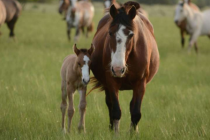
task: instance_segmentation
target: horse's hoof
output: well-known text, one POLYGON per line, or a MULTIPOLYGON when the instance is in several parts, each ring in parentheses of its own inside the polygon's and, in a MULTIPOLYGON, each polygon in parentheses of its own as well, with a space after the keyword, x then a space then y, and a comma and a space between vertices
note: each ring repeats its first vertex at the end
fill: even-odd
POLYGON ((66 129, 62 129, 62 133, 65 134, 66 134, 66 129))
POLYGON ((86 129, 82 126, 78 126, 78 132, 80 133, 84 132, 82 133, 86 133, 86 129))

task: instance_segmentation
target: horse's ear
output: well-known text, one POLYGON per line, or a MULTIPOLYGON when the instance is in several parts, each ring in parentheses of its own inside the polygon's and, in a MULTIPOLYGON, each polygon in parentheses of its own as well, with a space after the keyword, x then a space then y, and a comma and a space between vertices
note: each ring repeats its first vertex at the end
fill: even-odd
POLYGON ((129 11, 128 13, 129 17, 133 20, 135 18, 136 14, 136 10, 135 6, 132 6, 132 7, 129 11))
POLYGON ((117 14, 118 13, 116 8, 113 3, 110 9, 110 14, 112 17, 113 19, 117 14))
POLYGON ((79 55, 80 51, 77 47, 75 43, 74 46, 74 51, 77 56, 79 55))
POLYGON ((91 43, 91 47, 88 51, 89 55, 91 55, 95 49, 95 46, 92 44, 91 43))

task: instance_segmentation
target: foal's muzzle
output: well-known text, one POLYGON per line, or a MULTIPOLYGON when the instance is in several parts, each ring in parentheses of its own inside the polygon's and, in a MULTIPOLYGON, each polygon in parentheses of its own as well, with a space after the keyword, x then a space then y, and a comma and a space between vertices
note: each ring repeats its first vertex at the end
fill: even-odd
POLYGON ((90 79, 86 80, 88 79, 82 79, 83 84, 86 85, 89 83, 90 79))

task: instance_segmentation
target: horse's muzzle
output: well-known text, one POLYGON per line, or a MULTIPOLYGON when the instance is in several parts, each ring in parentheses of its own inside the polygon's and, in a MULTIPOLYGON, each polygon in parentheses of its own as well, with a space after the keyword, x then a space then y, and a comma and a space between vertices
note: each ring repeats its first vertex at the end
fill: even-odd
POLYGON ((126 68, 124 67, 112 67, 111 69, 113 76, 118 77, 123 77, 124 73, 125 75, 126 68))

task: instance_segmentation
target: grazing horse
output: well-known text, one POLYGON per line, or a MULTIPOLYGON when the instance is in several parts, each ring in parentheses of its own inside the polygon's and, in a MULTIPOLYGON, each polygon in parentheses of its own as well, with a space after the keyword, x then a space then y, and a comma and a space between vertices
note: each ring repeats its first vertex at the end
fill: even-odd
POLYGON ((105 91, 106 97, 106 103, 108 107, 109 111, 110 124, 110 128, 115 130, 115 132, 119 132, 119 123, 121 116, 121 111, 119 102, 118 98, 119 90, 133 90, 133 95, 132 99, 130 103, 131 123, 131 129, 137 131, 137 125, 141 117, 141 112, 140 110, 142 102, 143 97, 145 92, 146 84, 150 82, 155 74, 157 73, 159 66, 159 53, 154 34, 153 27, 149 20, 139 12, 140 4, 136 2, 130 2, 125 3, 122 7, 118 9, 113 4, 110 8, 110 14, 106 14, 99 22, 98 26, 97 31, 93 39, 93 43, 95 47, 95 51, 93 53, 91 57, 91 69, 94 75, 92 82, 96 83, 95 84, 91 91, 98 88, 105 91))
MULTIPOLYGON (((0 0, 0 26, 5 22, 6 18, 6 10, 4 5, 2 1, 0 0)), ((0 34, 1 36, 1 31, 0 34)))
POLYGON ((184 2, 181 2, 177 5, 176 10, 176 14, 174 19, 177 24, 179 25, 182 21, 186 20, 186 28, 189 34, 190 34, 190 38, 188 48, 188 52, 189 52, 192 46, 195 45, 195 49, 196 53, 198 53, 197 38, 202 35, 206 35, 210 37, 210 10, 207 10, 203 12, 197 12, 191 9, 188 3, 184 2))
POLYGON ((87 27, 86 36, 87 38, 88 36, 88 32, 91 32, 93 29, 93 22, 92 22, 94 14, 94 8, 91 2, 85 1, 81 1, 71 0, 70 5, 68 9, 66 18, 67 26, 67 33, 69 41, 70 39, 70 32, 72 27, 74 27, 76 28, 75 41, 77 41, 79 36, 80 30, 81 28, 84 33, 84 27, 87 27))
POLYGON ((66 100, 68 95, 69 106, 68 107, 68 120, 69 118, 68 125, 68 132, 70 132, 70 128, 72 120, 73 115, 75 111, 73 101, 75 89, 76 91, 77 89, 80 94, 80 101, 79 105, 80 115, 80 120, 78 128, 79 132, 83 130, 85 133, 85 121, 86 101, 86 93, 87 85, 89 82, 90 77, 89 79, 90 70, 89 65, 90 67, 90 57, 94 49, 93 44, 89 50, 85 49, 77 49, 76 44, 74 46, 74 50, 75 54, 70 55, 65 58, 61 69, 61 73, 62 83, 61 81, 62 99, 61 107, 62 115, 62 128, 65 133, 65 115, 67 106, 67 102, 66 100))
POLYGON ((20 15, 20 13, 22 9, 22 8, 19 2, 15 0, 2 0, 0 1, 4 3, 3 4, 6 10, 6 17, 5 22, 6 22, 9 29, 10 29, 10 33, 9 36, 11 37, 15 37, 14 30, 15 24, 17 20, 20 15))
MULTIPOLYGON (((187 31, 186 24, 187 26, 186 21, 185 19, 184 21, 182 21, 179 25, 177 21, 175 21, 176 25, 180 28, 181 40, 182 48, 184 48, 185 40, 184 36, 186 31, 187 35, 189 32, 187 31)), ((192 9, 192 10, 196 11, 200 11, 200 10, 196 5, 191 2, 191 0, 187 0, 189 1, 186 1, 192 9)), ((175 12, 180 12, 176 10, 175 12)))

